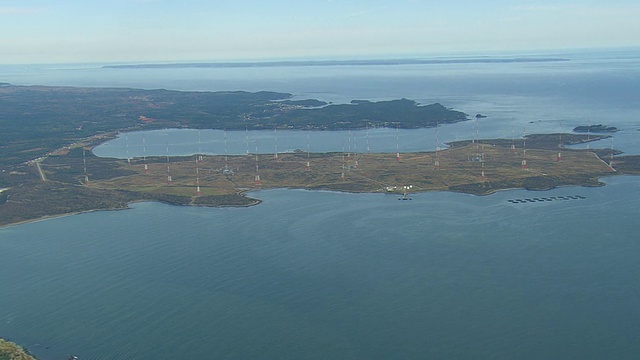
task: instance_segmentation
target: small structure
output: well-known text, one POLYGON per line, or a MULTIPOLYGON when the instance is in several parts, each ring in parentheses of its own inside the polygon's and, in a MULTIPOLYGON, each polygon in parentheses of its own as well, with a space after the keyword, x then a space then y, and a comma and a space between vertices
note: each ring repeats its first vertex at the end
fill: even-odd
POLYGON ((410 188, 411 190, 413 186, 411 185, 406 185, 402 187, 403 193, 402 197, 401 197, 397 200, 413 200, 408 195, 410 188))

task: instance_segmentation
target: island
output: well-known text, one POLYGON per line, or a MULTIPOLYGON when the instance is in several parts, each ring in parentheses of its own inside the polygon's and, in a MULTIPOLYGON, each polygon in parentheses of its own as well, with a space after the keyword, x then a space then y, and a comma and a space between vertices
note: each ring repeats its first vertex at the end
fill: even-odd
POLYGON ((124 209, 135 201, 157 201, 178 205, 209 206, 252 206, 261 201, 247 196, 247 192, 260 189, 289 188, 394 194, 400 198, 410 192, 451 191, 482 195, 509 188, 544 190, 567 185, 600 186, 599 177, 615 174, 640 174, 640 158, 622 155, 613 149, 572 150, 565 146, 603 139, 609 135, 577 134, 538 134, 519 139, 468 140, 450 143, 444 150, 404 153, 335 152, 323 153, 299 151, 275 154, 165 156, 127 159, 102 158, 94 156, 91 149, 114 137, 117 132, 174 127, 225 129, 355 129, 379 126, 408 129, 467 120, 467 115, 439 104, 421 105, 406 99, 378 102, 356 100, 349 104, 323 104, 313 100, 289 101, 290 94, 232 92, 216 93, 154 90, 3 86, 0 90, 0 153, 0 226, 86 211, 124 209))
POLYGON ((619 129, 613 126, 607 126, 600 124, 596 124, 598 125, 586 125, 578 126, 573 129, 574 132, 587 133, 598 133, 617 132, 618 130, 619 129))

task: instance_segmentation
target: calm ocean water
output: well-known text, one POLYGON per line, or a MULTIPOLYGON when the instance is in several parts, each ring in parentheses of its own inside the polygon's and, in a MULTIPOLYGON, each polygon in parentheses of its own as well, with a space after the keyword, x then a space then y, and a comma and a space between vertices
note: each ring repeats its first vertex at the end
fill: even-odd
MULTIPOLYGON (((21 343, 44 360, 63 359, 74 352, 82 359, 169 359, 192 358, 255 359, 413 359, 436 358, 448 359, 633 358, 640 352, 640 316, 638 309, 640 276, 638 234, 640 179, 636 177, 613 177, 601 188, 563 188, 545 192, 507 191, 484 197, 447 193, 417 193, 409 203, 390 195, 275 190, 252 193, 265 202, 256 207, 223 209, 176 207, 154 203, 134 203, 131 210, 81 214, 0 229, 0 289, 0 335, 21 343), (585 197, 516 205, 507 200, 572 195, 585 197)), ((588 121, 620 127, 613 144, 629 153, 640 153, 637 137, 640 126, 640 51, 563 54, 572 61, 559 63, 435 65, 396 67, 245 69, 107 70, 96 68, 0 67, 0 81, 22 84, 154 87, 203 90, 270 90, 292 92, 296 97, 345 102, 355 98, 380 99, 404 97, 427 103, 436 101, 471 114, 480 112, 489 116, 480 126, 481 137, 512 136, 515 127, 520 132, 567 131, 588 121)), ((397 134, 405 147, 435 148, 433 129, 410 134, 378 129, 369 133, 373 151, 394 146, 397 134)), ((359 148, 365 147, 362 134, 278 134, 279 147, 290 137, 292 148, 311 148, 342 146, 356 135, 359 148)), ((156 141, 163 155, 169 141, 173 152, 191 152, 198 132, 168 131, 145 135, 150 143, 156 141)), ((440 128, 443 141, 472 136, 472 123, 461 123, 440 128)), ((102 148, 123 155, 122 148, 133 152, 140 134, 129 134, 102 148)), ((201 132, 202 142, 218 153, 221 132, 201 132)), ((250 133, 251 142, 268 147, 273 134, 250 133)), ((246 150, 245 133, 231 136, 239 154, 246 150)))

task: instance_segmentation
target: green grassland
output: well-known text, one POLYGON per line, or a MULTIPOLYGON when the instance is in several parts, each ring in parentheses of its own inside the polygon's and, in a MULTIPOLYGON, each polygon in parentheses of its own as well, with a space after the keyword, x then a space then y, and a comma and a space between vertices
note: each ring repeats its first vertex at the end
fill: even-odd
MULTIPOLYGON (((243 156, 205 156, 203 163, 196 163, 193 158, 172 160, 168 164, 164 158, 147 159, 146 163, 148 171, 144 172, 144 165, 140 160, 128 165, 121 161, 122 166, 134 174, 109 179, 90 181, 88 186, 98 189, 123 189, 145 193, 168 194, 179 196, 197 196, 196 189, 200 186, 200 195, 213 196, 236 194, 241 189, 289 188, 316 189, 356 192, 385 192, 391 189, 411 185, 413 191, 450 190, 478 194, 485 194, 507 188, 523 188, 540 190, 565 185, 599 185, 598 177, 614 173, 611 168, 591 152, 575 150, 563 150, 562 161, 557 161, 557 150, 529 149, 526 154, 528 169, 522 169, 523 152, 504 147, 485 144, 469 144, 441 151, 437 155, 433 152, 401 153, 398 161, 395 154, 362 154, 328 153, 321 154, 291 153, 275 155, 243 156), (173 184, 167 184, 167 177, 170 173, 173 184), (260 177, 260 183, 254 181, 257 173, 260 177), (225 169, 232 170, 234 174, 225 174, 225 169), (482 161, 474 161, 479 153, 482 161), (259 169, 256 174, 256 162, 259 169)), ((79 172, 75 179, 78 184, 81 180, 79 172)), ((45 164, 48 173, 50 168, 45 164)))

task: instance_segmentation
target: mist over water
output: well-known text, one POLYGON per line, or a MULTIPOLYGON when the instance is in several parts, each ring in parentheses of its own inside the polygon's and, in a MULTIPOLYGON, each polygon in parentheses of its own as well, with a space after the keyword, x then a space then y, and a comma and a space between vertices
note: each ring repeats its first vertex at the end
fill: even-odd
MULTIPOLYGON (((154 203, 134 203, 131 210, 81 214, 0 229, 0 263, 4 272, 0 280, 0 335, 21 343, 44 360, 63 359, 73 353, 84 359, 168 359, 191 358, 261 359, 358 359, 633 358, 640 352, 638 304, 640 278, 638 232, 640 182, 636 176, 606 178, 606 186, 597 188, 568 187, 542 192, 511 190, 484 197, 442 192, 412 194, 413 201, 398 201, 395 195, 273 190, 250 193, 264 202, 251 208, 211 208, 177 207, 154 203), (515 203, 508 200, 559 197, 557 201, 515 203)), ((480 137, 510 137, 528 133, 570 131, 574 126, 600 123, 621 128, 614 136, 614 147, 638 155, 640 68, 638 51, 621 54, 599 53, 564 54, 570 61, 558 63, 283 68, 257 69, 76 69, 0 70, 0 80, 18 84, 168 88, 184 90, 272 90, 292 93, 295 98, 316 98, 337 103, 358 99, 383 100, 406 97, 423 103, 438 102, 472 116, 479 112, 489 117, 479 121, 480 137)), ((143 135, 147 143, 146 155, 165 155, 168 144, 171 154, 225 153, 223 131, 162 130, 124 135, 95 149, 99 156, 140 156, 143 135)), ((279 150, 341 151, 344 145, 366 149, 366 131, 319 132, 277 131, 279 150)), ((395 151, 397 137, 401 151, 435 150, 435 130, 368 129, 370 151, 395 151)), ((274 132, 239 132, 228 132, 227 152, 243 154, 247 151, 272 152, 274 132)), ((472 121, 439 127, 440 142, 473 137, 472 121)))

